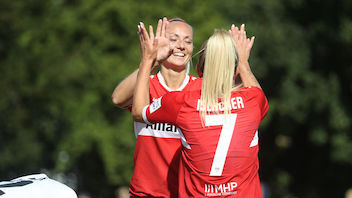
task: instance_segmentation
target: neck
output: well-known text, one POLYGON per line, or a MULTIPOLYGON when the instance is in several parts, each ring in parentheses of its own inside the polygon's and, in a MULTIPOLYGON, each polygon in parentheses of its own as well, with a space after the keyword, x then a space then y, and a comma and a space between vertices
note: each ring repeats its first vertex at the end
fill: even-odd
POLYGON ((176 71, 169 68, 163 67, 162 65, 161 69, 161 73, 165 81, 165 83, 170 89, 175 90, 179 88, 183 83, 186 76, 186 69, 185 69, 181 71, 176 71))

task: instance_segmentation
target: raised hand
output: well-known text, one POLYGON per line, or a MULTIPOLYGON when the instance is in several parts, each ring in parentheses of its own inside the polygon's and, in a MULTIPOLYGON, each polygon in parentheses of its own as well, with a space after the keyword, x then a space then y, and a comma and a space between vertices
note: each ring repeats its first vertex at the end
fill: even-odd
POLYGON ((136 121, 142 121, 142 112, 145 105, 149 104, 150 100, 149 93, 149 77, 153 66, 157 58, 158 44, 158 38, 154 36, 153 27, 149 25, 149 35, 143 24, 142 21, 138 26, 138 34, 140 42, 141 56, 141 61, 138 72, 137 76, 136 85, 134 91, 133 98, 133 102, 132 115, 136 121))
POLYGON ((254 36, 250 38, 247 38, 244 24, 242 24, 239 30, 237 26, 232 25, 230 30, 229 31, 229 32, 232 36, 235 42, 237 48, 239 59, 239 61, 248 61, 250 53, 251 50, 254 42, 254 36))
POLYGON ((169 22, 168 22, 166 17, 162 18, 164 19, 159 19, 157 28, 156 33, 157 38, 158 36, 158 45, 157 60, 154 66, 159 65, 164 61, 170 56, 172 52, 172 47, 171 49, 170 44, 168 36, 166 33, 166 29, 169 22))
POLYGON ((141 62, 146 61, 150 61, 154 62, 156 61, 158 46, 158 38, 155 38, 154 35, 153 28, 150 24, 149 29, 149 36, 147 30, 146 30, 144 25, 141 21, 140 24, 138 26, 138 32, 140 43, 141 55, 142 59, 141 62))
POLYGON ((238 57, 239 61, 238 66, 238 71, 240 75, 241 79, 242 82, 245 87, 254 86, 261 88, 260 84, 259 83, 253 74, 249 65, 248 60, 254 41, 254 36, 250 38, 247 38, 244 25, 245 24, 241 25, 240 29, 233 25, 229 31, 229 32, 232 36, 235 42, 238 53, 238 57))

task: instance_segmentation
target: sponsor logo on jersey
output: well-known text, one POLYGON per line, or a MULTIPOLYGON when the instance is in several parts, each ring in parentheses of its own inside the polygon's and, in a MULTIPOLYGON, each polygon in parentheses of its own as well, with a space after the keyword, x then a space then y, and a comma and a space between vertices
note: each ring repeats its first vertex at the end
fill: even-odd
POLYGON ((166 123, 156 123, 152 125, 146 124, 146 129, 150 128, 150 129, 162 131, 167 132, 178 132, 177 129, 177 127, 173 125, 166 123))
POLYGON ((221 185, 209 184, 205 184, 204 195, 209 197, 216 196, 220 196, 237 194, 237 193, 236 189, 238 185, 237 182, 228 182, 230 183, 219 184, 221 185))
POLYGON ((154 101, 153 102, 150 106, 149 109, 150 110, 150 114, 151 114, 161 107, 161 99, 162 97, 159 98, 154 100, 153 98, 154 101))
MULTIPOLYGON (((242 97, 233 97, 232 99, 231 97, 230 104, 231 104, 230 106, 230 110, 240 109, 244 108, 244 103, 242 97)), ((197 107, 197 111, 203 110, 205 109, 200 103, 200 99, 198 99, 197 107)), ((223 102, 219 102, 221 103, 218 103, 218 107, 219 111, 224 111, 224 106, 223 102)), ((215 110, 213 110, 208 106, 206 109, 206 111, 210 112, 215 110)))
POLYGON ((149 136, 165 138, 180 138, 180 129, 173 125, 166 123, 156 123, 152 125, 147 124, 138 122, 134 122, 135 133, 136 137, 140 135, 145 136, 149 136))

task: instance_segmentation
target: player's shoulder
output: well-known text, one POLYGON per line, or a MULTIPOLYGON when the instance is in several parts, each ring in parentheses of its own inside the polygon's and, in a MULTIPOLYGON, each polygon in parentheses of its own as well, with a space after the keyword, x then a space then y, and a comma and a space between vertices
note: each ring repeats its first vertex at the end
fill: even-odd
POLYGON ((189 81, 186 89, 184 90, 188 91, 192 91, 200 89, 202 86, 202 78, 191 76, 190 75, 190 79, 189 81))
POLYGON ((261 88, 254 86, 247 86, 249 87, 244 87, 240 88, 237 92, 239 93, 252 95, 263 94, 264 94, 263 90, 261 88))
POLYGON ((261 88, 253 86, 248 86, 250 87, 245 87, 241 88, 237 91, 234 92, 232 96, 234 97, 239 96, 241 96, 243 100, 248 101, 255 101, 260 104, 263 105, 267 103, 267 99, 265 95, 263 90, 261 88))

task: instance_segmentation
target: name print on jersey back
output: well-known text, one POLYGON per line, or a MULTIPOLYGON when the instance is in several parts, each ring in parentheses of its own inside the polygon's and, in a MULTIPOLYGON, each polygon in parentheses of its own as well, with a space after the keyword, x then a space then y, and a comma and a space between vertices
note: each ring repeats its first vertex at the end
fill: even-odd
MULTIPOLYGON (((240 97, 235 97, 231 98, 230 102, 231 106, 230 105, 230 110, 241 109, 245 108, 244 107, 244 103, 242 97, 238 96, 240 97)), ((197 111, 203 110, 204 108, 200 103, 200 99, 198 99, 197 106, 197 111)), ((222 102, 220 102, 218 106, 219 111, 224 111, 224 103, 222 102)), ((209 112, 213 111, 208 105, 206 109, 209 112)))

